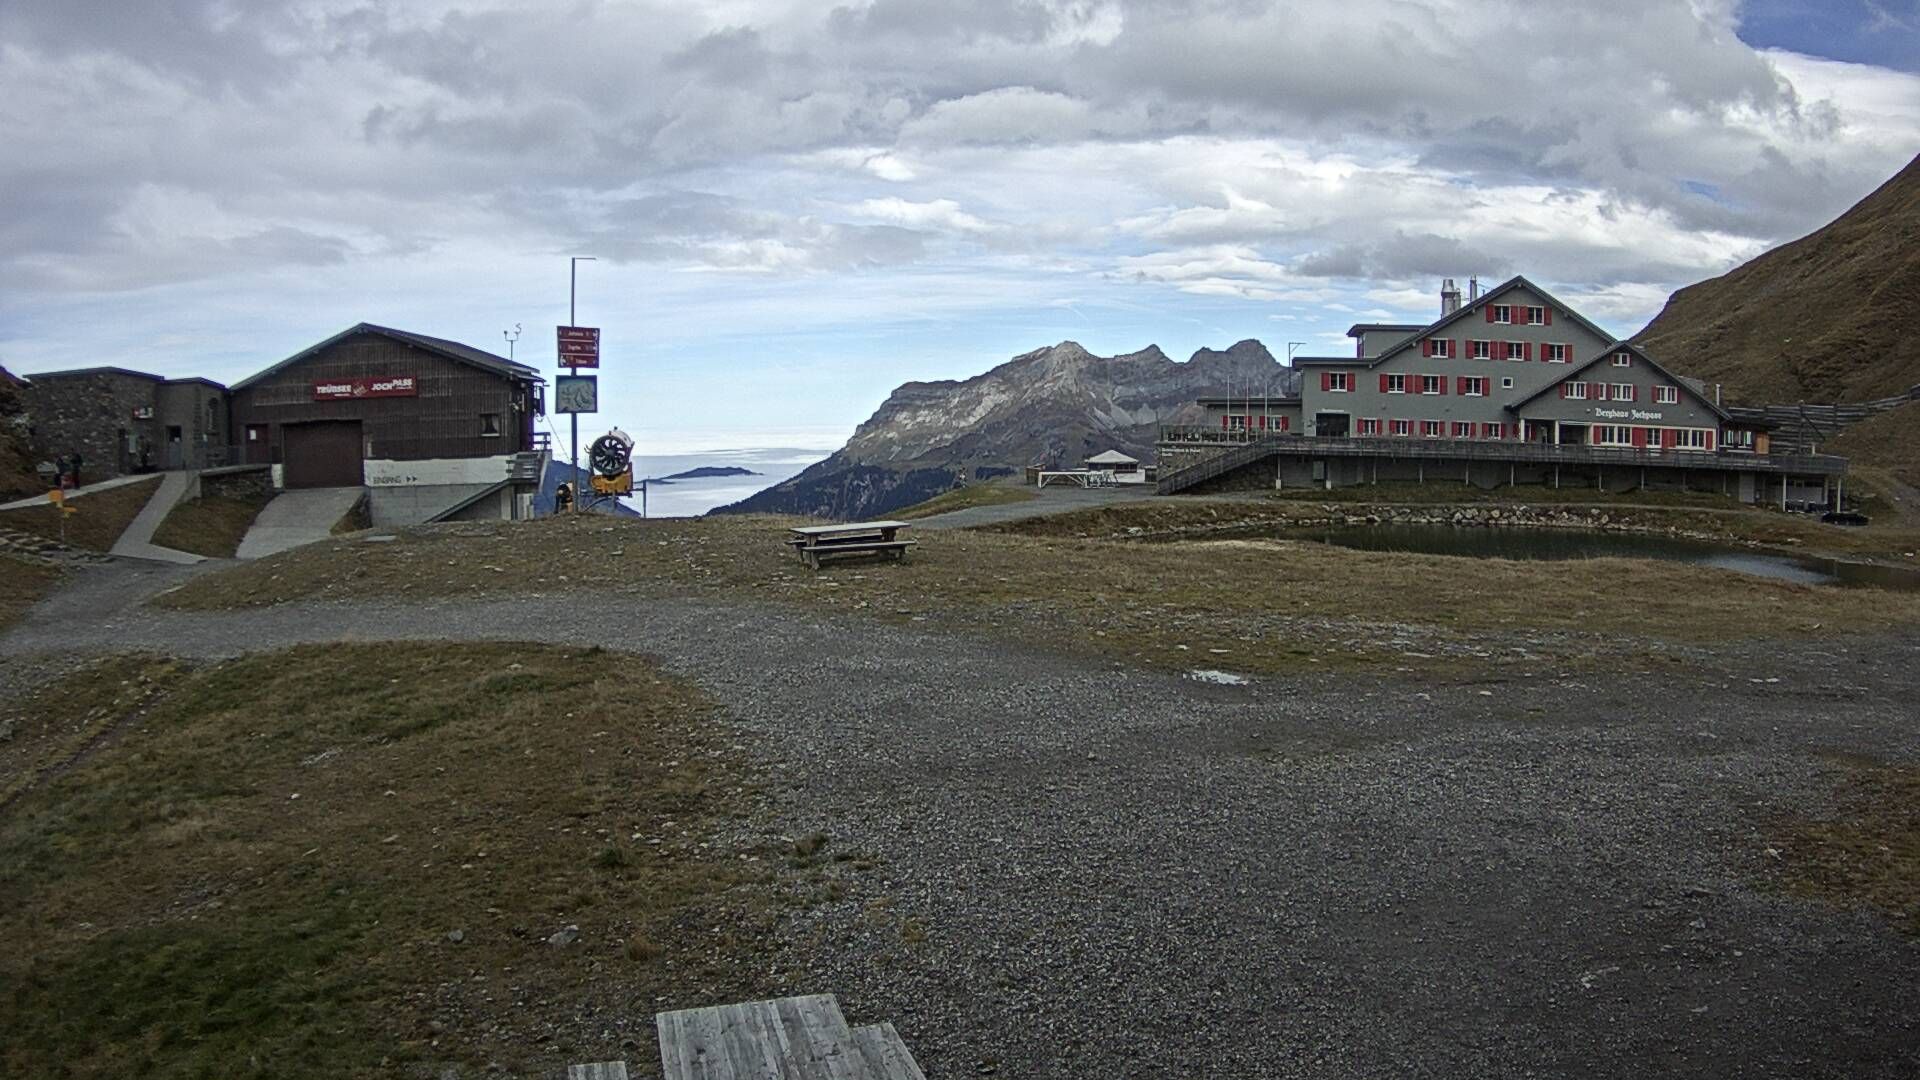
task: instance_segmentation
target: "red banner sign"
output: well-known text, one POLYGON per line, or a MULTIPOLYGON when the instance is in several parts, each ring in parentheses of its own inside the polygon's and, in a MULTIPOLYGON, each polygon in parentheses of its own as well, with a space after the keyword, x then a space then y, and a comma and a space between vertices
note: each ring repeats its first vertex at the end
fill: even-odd
POLYGON ((417 379, 412 376, 397 376, 320 382, 313 384, 313 400, 339 400, 378 397, 417 396, 417 379))
POLYGON ((558 366, 598 368, 599 364, 600 328, 560 326, 557 328, 558 366))

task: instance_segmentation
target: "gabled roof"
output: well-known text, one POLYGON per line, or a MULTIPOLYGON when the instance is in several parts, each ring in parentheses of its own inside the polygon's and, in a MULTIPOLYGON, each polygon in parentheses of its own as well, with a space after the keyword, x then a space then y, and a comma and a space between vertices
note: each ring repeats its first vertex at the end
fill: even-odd
POLYGON ((1623 351, 1632 354, 1673 385, 1682 387, 1724 421, 1732 419, 1727 412, 1695 389, 1692 381, 1676 375, 1662 366, 1641 348, 1625 341, 1615 341, 1586 361, 1572 367, 1559 379, 1548 383, 1532 394, 1506 405, 1507 410, 1516 412, 1522 407, 1560 385, 1571 380, 1615 354, 1623 351))
POLYGON ((534 368, 461 343, 362 322, 234 384, 231 389, 237 391, 270 377, 328 347, 355 334, 371 333, 386 337, 489 372, 504 377, 523 381, 544 382, 534 368))
POLYGON ((163 384, 168 385, 198 383, 223 391, 227 389, 224 385, 208 378, 195 376, 196 377, 177 377, 164 379, 163 384))
POLYGON ((1296 356, 1291 361, 1293 365, 1297 367, 1304 364, 1308 366, 1332 364, 1339 365, 1369 364, 1371 359, 1353 356, 1296 356))
POLYGON ((1109 450, 1085 459, 1087 464, 1138 464, 1140 460, 1116 450, 1109 450))
POLYGON ((1590 322, 1569 306, 1523 276, 1517 275, 1507 281, 1492 288, 1475 300, 1433 323, 1421 328, 1417 332, 1364 361, 1368 367, 1374 366, 1424 338, 1437 335, 1440 331, 1465 319, 1508 292, 1522 288, 1540 297, 1544 303, 1559 310, 1576 324, 1602 340, 1614 341, 1614 336, 1590 322))
POLYGON ((1376 323, 1356 323, 1346 331, 1346 336, 1354 337, 1363 332, 1376 331, 1412 331, 1424 329, 1426 324, 1376 323))
POLYGON ((140 378, 156 382, 166 381, 164 377, 156 374, 131 370, 114 366, 98 366, 83 368, 31 373, 29 379, 40 379, 74 377, 109 374, 140 378))

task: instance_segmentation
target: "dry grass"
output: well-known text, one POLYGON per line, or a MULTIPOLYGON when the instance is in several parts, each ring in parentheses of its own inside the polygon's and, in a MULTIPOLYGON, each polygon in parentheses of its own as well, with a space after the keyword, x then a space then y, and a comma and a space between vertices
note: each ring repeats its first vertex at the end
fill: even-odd
POLYGON ((1786 823, 1774 845, 1780 856, 1785 883, 1797 894, 1847 906, 1863 905, 1879 910, 1898 922, 1907 933, 1920 937, 1920 767, 1853 763, 1839 790, 1840 811, 1835 816, 1819 819, 1805 818, 1786 823))
POLYGON ((119 723, 111 742, 35 786, 0 812, 0 1018, 0 1073, 10 1077, 200 1077, 475 1075, 495 1061, 511 1075, 542 1076, 584 1053, 608 1057, 602 1032, 617 1023, 640 1031, 652 1009, 763 994, 764 966, 749 961, 773 919, 766 863, 741 861, 717 833, 745 804, 745 769, 698 692, 629 656, 533 645, 317 645, 186 671, 131 661, 62 683, 32 705, 53 727, 30 754, 43 764, 119 723), (546 938, 570 924, 581 929, 576 943, 552 946, 546 938), (144 671, 143 711, 121 722, 144 671))
MULTIPOLYGON (((109 550, 153 495, 161 479, 156 476, 149 479, 78 497, 69 503, 77 512, 66 516, 64 540, 73 546, 101 552, 109 550)), ((61 513, 50 504, 0 512, 0 525, 49 538, 62 539, 61 513)))
POLYGON ((58 568, 38 562, 31 562, 0 555, 0 632, 8 629, 22 618, 29 609, 52 591, 63 576, 58 568))
POLYGON ((231 558, 260 511, 272 497, 271 493, 249 498, 207 496, 186 500, 176 505, 155 531, 153 542, 161 546, 214 558, 231 558))
POLYGON ((158 696, 177 683, 185 669, 178 663, 155 657, 132 655, 98 660, 34 694, 15 707, 0 712, 0 808, 47 777, 67 767, 81 753, 108 734, 114 725, 143 711, 158 696))
POLYGON ((1031 489, 1003 484, 977 483, 970 484, 892 513, 887 516, 902 520, 915 520, 949 512, 979 506, 1026 502, 1036 497, 1036 493, 1031 489))
POLYGON ((1836 438, 1822 447, 1823 451, 1846 456, 1855 464, 1883 471, 1907 487, 1920 488, 1920 402, 1913 402, 1848 427, 1836 438))
MULTIPOLYGON (((1920 595, 1857 590, 1837 604, 1835 591, 1676 564, 1614 559, 1552 564, 1349 551, 1311 543, 1135 544, 964 531, 929 532, 905 563, 840 563, 820 573, 806 569, 781 544, 786 518, 733 517, 637 522, 574 518, 405 529, 393 543, 329 542, 202 577, 157 602, 175 608, 206 609, 271 604, 306 598, 431 598, 617 590, 647 594, 718 594, 898 620, 922 616, 950 626, 1152 664, 1185 665, 1201 660, 1245 670, 1284 670, 1304 664, 1401 660, 1406 631, 1475 650, 1512 636, 1573 635, 1574 644, 1535 641, 1535 651, 1592 655, 1596 636, 1643 642, 1653 626, 1669 641, 1708 642, 1837 630, 1868 630, 1920 622, 1920 595)), ((1219 502, 1206 508, 1230 516, 1241 507, 1219 502)))

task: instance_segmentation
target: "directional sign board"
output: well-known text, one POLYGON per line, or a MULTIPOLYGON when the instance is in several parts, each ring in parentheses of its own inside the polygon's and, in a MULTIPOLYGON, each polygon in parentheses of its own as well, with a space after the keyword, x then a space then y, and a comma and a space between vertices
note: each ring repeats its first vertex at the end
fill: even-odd
POLYGON ((556 375, 554 389, 555 414, 597 413, 597 375, 556 375))
POLYGON ((577 368, 582 367, 597 368, 599 364, 600 328, 559 326, 557 330, 558 366, 577 368))

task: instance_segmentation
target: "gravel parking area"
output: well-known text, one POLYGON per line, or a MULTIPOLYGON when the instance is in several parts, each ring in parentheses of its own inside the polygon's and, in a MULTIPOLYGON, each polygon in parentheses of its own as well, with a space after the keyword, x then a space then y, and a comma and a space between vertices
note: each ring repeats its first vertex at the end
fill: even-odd
MULTIPOLYGON (((55 654, 143 647, 214 656, 313 639, 501 638, 598 644, 656 655, 721 700, 778 780, 778 827, 874 862, 834 864, 844 895, 800 914, 770 965, 790 972, 794 992, 837 992, 850 1018, 894 1021, 931 1077, 1898 1076, 1920 1075, 1920 950, 1882 917, 1791 898, 1772 885, 1771 821, 1827 802, 1848 754, 1909 763, 1917 757, 1911 703, 1920 691, 1920 634, 1758 646, 1697 657, 1685 667, 1570 677, 1547 668, 1441 685, 1333 673, 1231 686, 1056 657, 942 631, 936 622, 896 627, 756 605, 562 597, 421 605, 319 604, 215 614, 165 613, 110 603, 173 580, 104 567, 0 641, 15 675, 55 654)), ((658 1059, 642 1048, 583 1048, 576 1060, 625 1055, 648 1075, 658 1059)))

